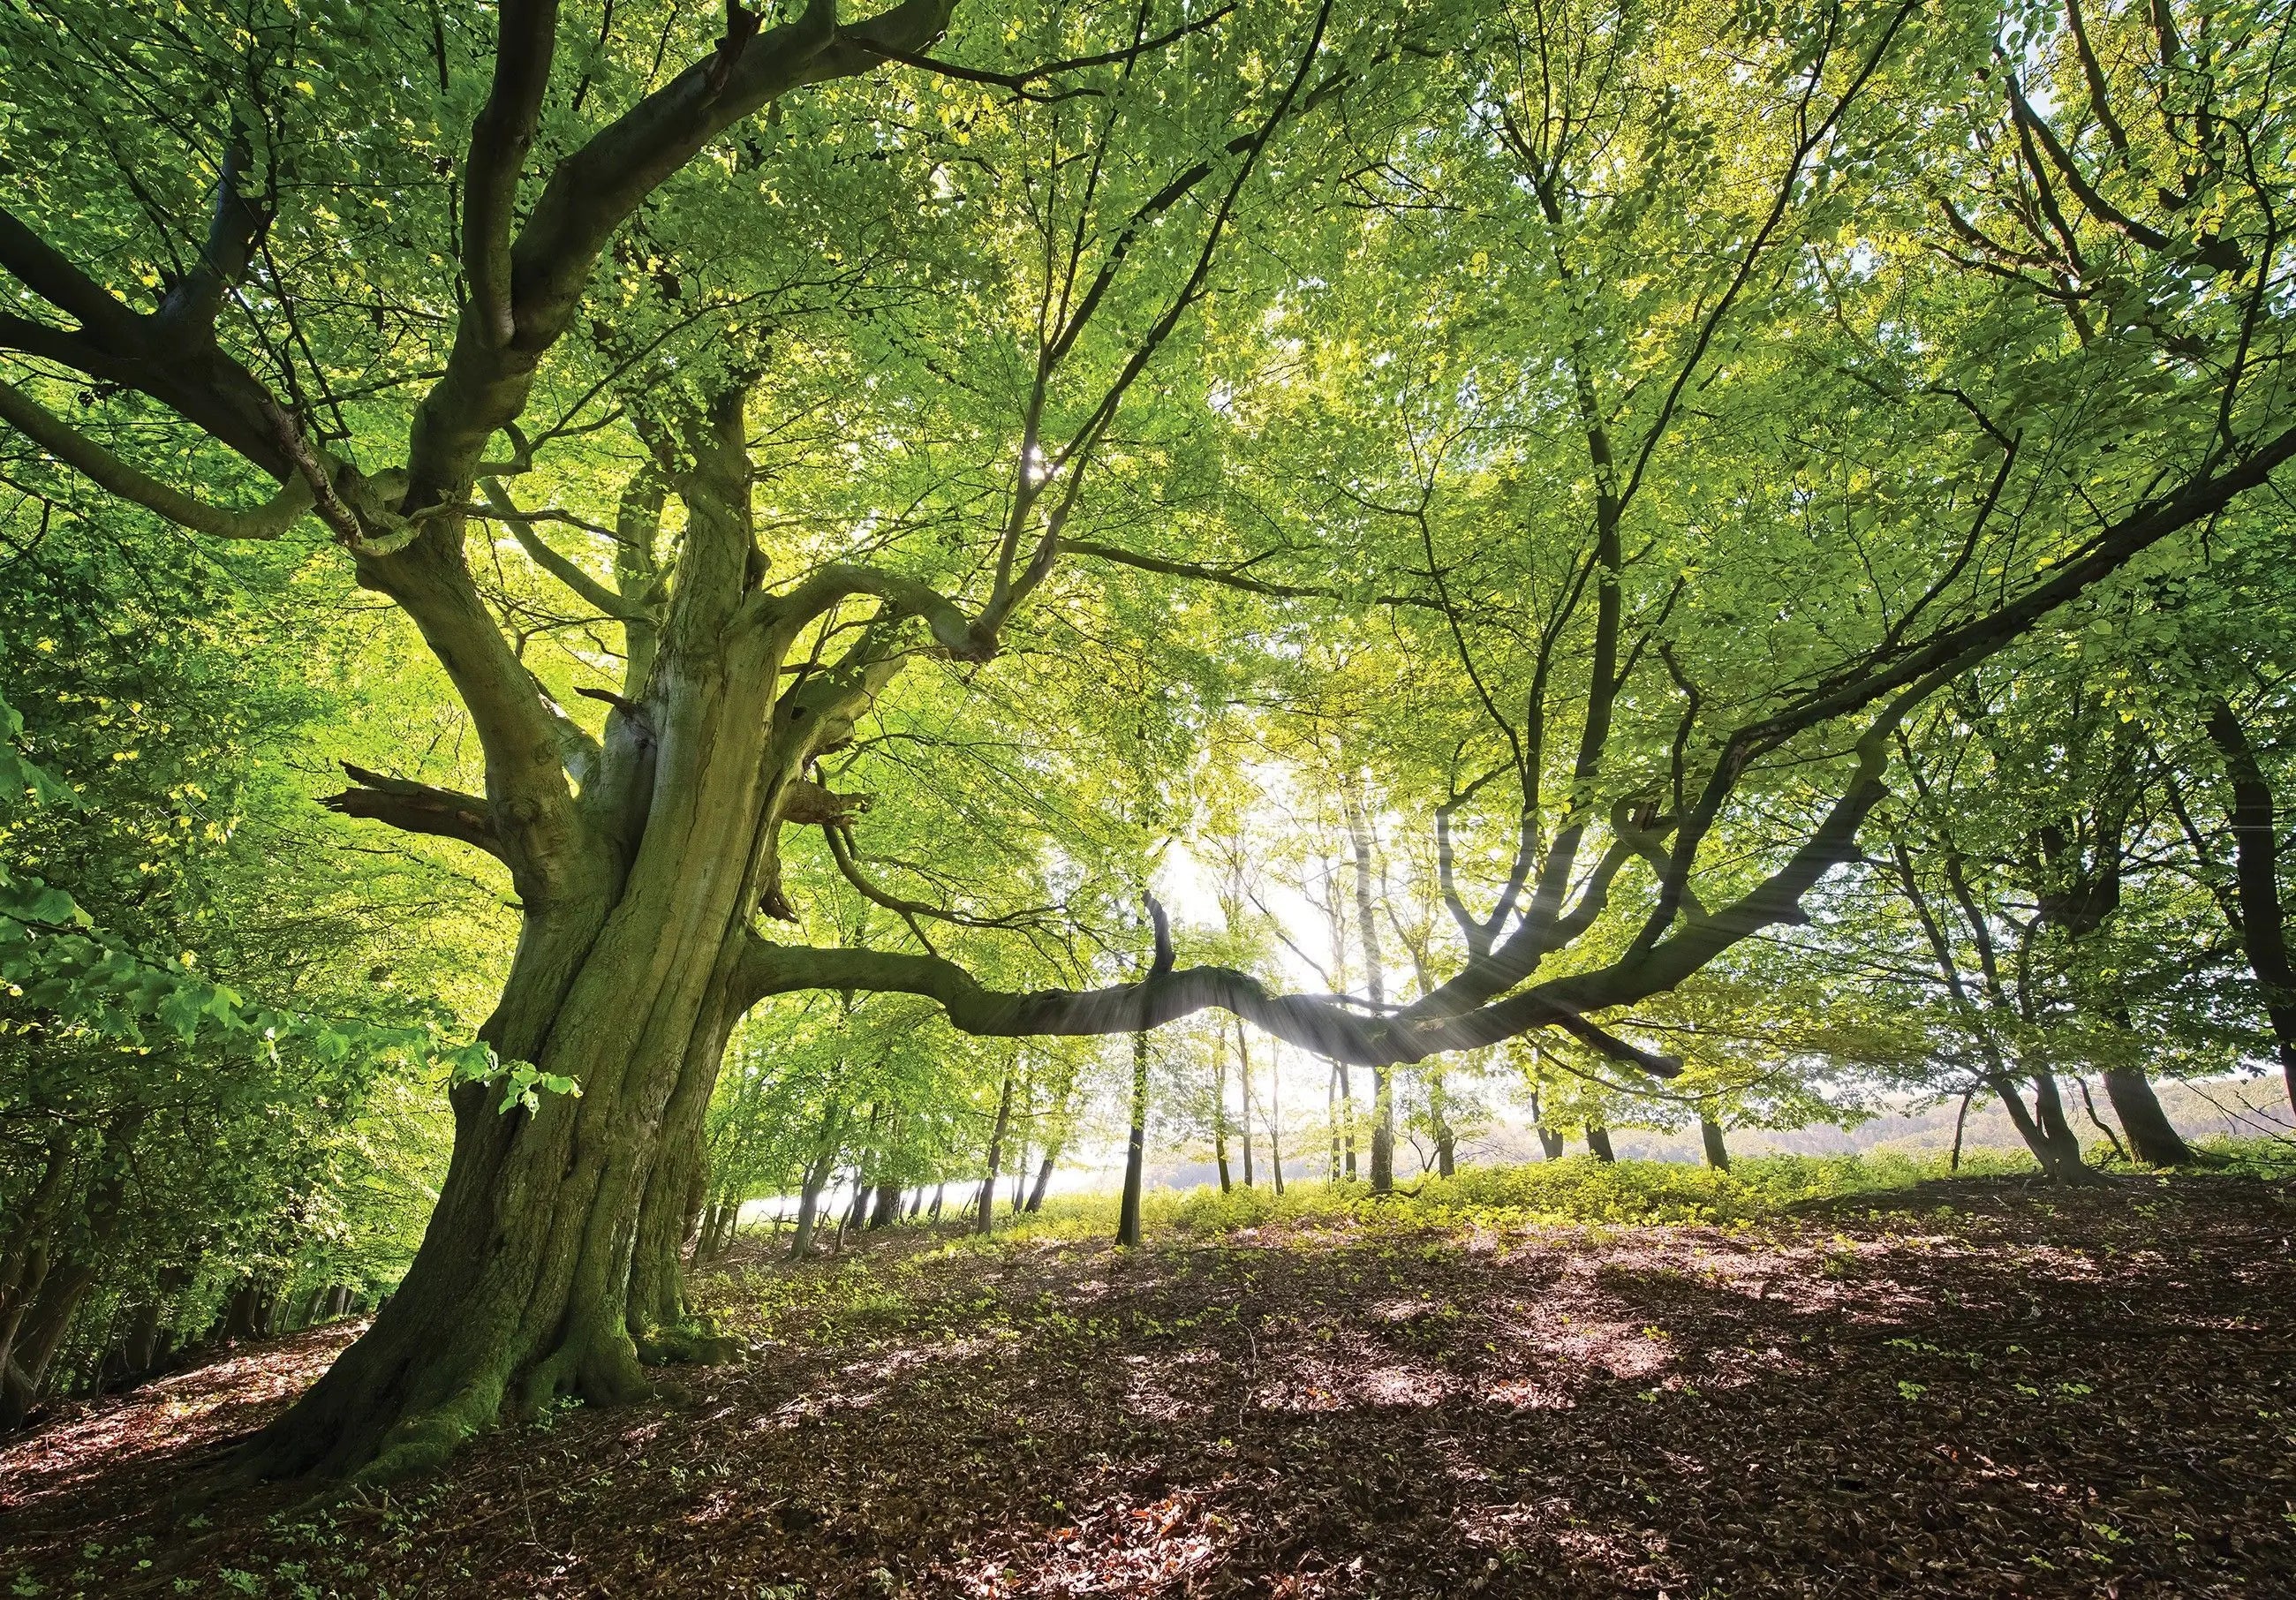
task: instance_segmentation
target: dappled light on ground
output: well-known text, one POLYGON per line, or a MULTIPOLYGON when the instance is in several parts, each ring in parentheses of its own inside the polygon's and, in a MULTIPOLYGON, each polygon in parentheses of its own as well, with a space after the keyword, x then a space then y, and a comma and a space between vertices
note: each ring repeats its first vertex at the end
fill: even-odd
POLYGON ((155 1497, 152 1451, 205 1444, 226 1413, 248 1426, 311 1375, 340 1334, 312 1334, 98 1407, 0 1453, 10 1530, 0 1582, 25 1571, 55 1595, 191 1592, 420 1596, 1340 1596, 1808 1594, 2231 1596, 2296 1592, 2288 1373, 2296 1369, 2294 1210, 2284 1188, 2226 1180, 2057 1194, 2015 1180, 1985 1180, 1740 1227, 1422 1227, 1374 1221, 1118 1252, 1073 1243, 982 1246, 908 1232, 800 1270, 753 1257, 703 1284, 725 1325, 750 1344, 746 1365, 689 1373, 680 1402, 616 1412, 568 1411, 480 1442, 440 1478, 314 1511, 262 1494, 172 1527, 155 1497))

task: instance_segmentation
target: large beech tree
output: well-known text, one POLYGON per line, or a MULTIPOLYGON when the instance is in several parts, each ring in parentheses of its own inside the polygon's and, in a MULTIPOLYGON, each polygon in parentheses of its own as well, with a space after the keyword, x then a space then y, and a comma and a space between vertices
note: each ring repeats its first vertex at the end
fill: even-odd
POLYGON ((817 0, 776 17, 504 2, 496 8, 11 12, 1 414, 48 494, 81 506, 72 479, 201 537, 325 537, 413 625, 458 694, 484 756, 482 793, 357 771, 335 808, 481 849, 504 866, 524 920, 488 1044, 581 1089, 504 1112, 487 1085, 456 1090, 456 1152, 421 1253, 374 1325, 251 1451, 257 1470, 395 1473, 425 1465, 509 1407, 643 1393, 645 1359, 709 1353, 680 1309, 676 1264, 706 1104, 730 1027, 763 997, 808 989, 916 993, 977 1035, 1131 1032, 1215 1005, 1329 1058, 1383 1069, 1542 1029, 1655 1075, 1677 1069, 1616 1020, 1766 928, 1792 920, 1882 795, 1891 737, 1920 702, 2102 578, 2175 545, 2296 454, 2284 389, 2286 137, 2270 23, 2164 4, 2090 15, 1829 0, 1733 21, 1693 5, 1455 6, 1371 25, 1285 0, 1210 10, 906 1, 869 17, 817 0), (851 842, 864 800, 812 775, 920 661, 987 672, 1032 607, 1100 587, 1210 586, 1259 620, 1229 640, 1378 622, 1408 641, 1428 739, 1456 730, 1431 793, 1458 960, 1406 1004, 1283 994, 1158 946, 1137 981, 1094 990, 1000 989, 925 941, 923 921, 961 913, 873 883, 851 842), (761 236, 810 240, 823 282, 942 260, 913 316, 821 383, 864 396, 930 373, 972 411, 883 403, 859 433, 810 435, 817 471, 858 486, 835 515, 761 514, 788 362, 760 288, 709 277, 761 236), (533 632, 489 578, 515 550, 619 635, 618 667, 555 693, 523 653, 533 632), (843 875, 915 936, 873 948, 783 932, 785 843, 819 826, 843 875), (1182 473, 1187 438, 1231 431, 1193 502, 1126 520, 1095 498, 1182 473), (625 441, 611 521, 569 508, 598 496, 604 438, 625 441), (1497 828, 1507 847, 1462 863, 1455 835, 1497 828))

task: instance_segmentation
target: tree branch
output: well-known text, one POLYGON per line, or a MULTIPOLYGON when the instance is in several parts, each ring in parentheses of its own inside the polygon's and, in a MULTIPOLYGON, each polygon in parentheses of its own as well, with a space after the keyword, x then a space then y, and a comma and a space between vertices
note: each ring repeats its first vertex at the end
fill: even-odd
POLYGON ((26 435, 42 448, 111 494, 151 511, 186 529, 220 538, 266 540, 277 537, 315 505, 314 493, 299 475, 289 478, 270 502, 242 511, 217 507, 178 490, 125 462, 12 386, 0 382, 0 417, 26 435))
POLYGON ((319 804, 340 815, 381 821, 401 830, 457 840, 503 858, 504 846, 492 823, 489 804, 483 798, 390 776, 345 761, 343 770, 357 786, 320 799, 319 804))

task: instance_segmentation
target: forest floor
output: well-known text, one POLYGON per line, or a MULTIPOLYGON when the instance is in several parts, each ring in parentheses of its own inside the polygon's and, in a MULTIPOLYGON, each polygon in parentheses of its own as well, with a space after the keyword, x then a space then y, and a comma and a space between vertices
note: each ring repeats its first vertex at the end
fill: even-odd
POLYGON ((1595 1227, 1289 1223, 1130 1251, 1059 1241, 981 1245, 906 1228, 803 1268, 740 1253, 701 1282, 723 1326, 751 1342, 746 1364, 687 1373, 682 1399, 632 1410, 563 1412, 479 1440, 440 1478, 321 1505, 268 1491, 180 1517, 169 1493, 218 1442, 275 1413, 353 1335, 349 1325, 311 1331, 65 1414, 0 1451, 0 1595, 900 1596, 2288 1596, 2296 1587, 2296 1189, 2245 1179, 2134 1180, 2070 1194, 2007 1178, 1965 1178, 1735 1226, 1595 1227))

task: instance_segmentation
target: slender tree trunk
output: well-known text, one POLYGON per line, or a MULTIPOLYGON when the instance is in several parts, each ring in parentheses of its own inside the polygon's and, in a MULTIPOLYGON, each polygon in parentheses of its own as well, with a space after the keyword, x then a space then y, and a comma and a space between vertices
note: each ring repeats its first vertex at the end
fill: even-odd
POLYGON ((1268 1136, 1272 1185, 1276 1197, 1281 1198, 1284 1192, 1285 1179, 1280 1146, 1281 1107, 1280 1102, 1281 1061, 1279 1050, 1271 1054, 1269 1078, 1270 1103, 1268 1120, 1268 1136))
MULTIPOLYGON (((1385 1006, 1384 966, 1373 898, 1373 840, 1367 808, 1351 790, 1343 790, 1343 806, 1351 840, 1359 937, 1365 961, 1367 994, 1375 1010, 1385 1006)), ((1393 1192, 1395 1137, 1392 1071, 1382 1064, 1374 1068, 1374 1105, 1371 1140, 1370 1190, 1377 1196, 1393 1192)), ((1352 1158, 1349 1176, 1355 1176, 1352 1158)))
POLYGON ((1962 1156, 1966 1120, 1972 1101, 1977 1091, 1973 1087, 1962 1096, 1956 1121, 1949 1163, 1949 1171, 1957 1172, 1962 1156))
POLYGON ((1600 1124, 1590 1123, 1586 1126, 1585 1133, 1590 1153, 1603 1163, 1612 1163, 1616 1160, 1607 1128, 1600 1124))
POLYGON ((1026 1213, 1034 1214, 1040 1211, 1054 1169, 1060 1146, 1056 1145, 1047 1149, 1042 1160, 1024 1208, 1026 1213))
POLYGON ((1007 1061, 1002 1082, 998 1108, 987 1152, 987 1170, 980 1189, 974 1231, 984 1235, 991 1232, 993 1226, 996 1184, 1010 1123, 1017 1054, 1007 1061))
POLYGON ((1448 1120, 1446 1074, 1440 1067, 1431 1064, 1428 1074, 1429 1112, 1435 1143, 1437 1175, 1444 1179, 1456 1176, 1456 1133, 1448 1120))
POLYGON ((1220 1189, 1223 1194, 1231 1193, 1233 1186, 1228 1155, 1226 1130, 1226 1030, 1223 1025, 1215 1031, 1213 1047, 1214 1067, 1213 1126, 1216 1164, 1220 1189))
POLYGON ((822 1194, 835 1167, 845 1117, 842 1106, 832 1104, 825 1112, 814 1158, 808 1165, 802 1181, 791 1250, 792 1259, 802 1259, 812 1254, 822 1194))
POLYGON ((1242 1022, 1238 1018, 1234 1023, 1239 1070, 1242 1176, 1243 1186, 1248 1188, 1254 1186, 1254 1161, 1251 1128, 1252 1095, 1250 1067, 1242 1022))
POLYGON ((1134 1063, 1128 1152, 1116 1241, 1119 1246, 1138 1246, 1142 1238, 1141 1215, 1144 1171, 1145 1135, 1149 1106, 1150 1081, 1148 1034, 1144 1029, 1134 1034, 1134 1063))
POLYGON ((0 1433, 17 1428, 45 1390, 51 1363, 64 1340, 83 1296, 99 1277, 103 1251, 117 1233, 130 1170, 129 1157, 148 1112, 140 1105, 116 1113, 105 1128, 80 1227, 66 1249, 46 1268, 0 1364, 0 1433))
POLYGON ((2077 1075, 2075 1081, 2083 1101, 2085 1113, 2092 1123, 2105 1137, 2117 1158, 2126 1164, 2131 1161, 2131 1157, 2120 1136, 2102 1118, 2095 1108, 2093 1097, 2085 1077, 2077 1075))
POLYGON ((1539 1092, 1534 1088, 1531 1095, 1531 1112, 1534 1128, 1544 1158, 1550 1161, 1562 1160, 1565 1149, 1565 1135, 1550 1128, 1544 1117, 1539 1092))
POLYGON ((938 1222, 942 1214, 946 1190, 946 1180, 937 1183, 931 1208, 928 1221, 938 1222))
POLYGON ((1706 1161, 1713 1170, 1728 1171, 1730 1162, 1722 1127, 1710 1118, 1702 1117, 1700 1123, 1701 1133, 1706 1161))
POLYGON ((2235 846, 2234 899, 2238 911, 2237 931, 2262 994, 2292 1107, 2296 1109, 2296 963, 2292 963, 2286 915, 2280 892, 2278 858, 2279 843, 2275 799, 2246 730, 2227 702, 2219 700, 2206 718, 2207 730, 2223 761, 2233 800, 2227 815, 2235 846))

